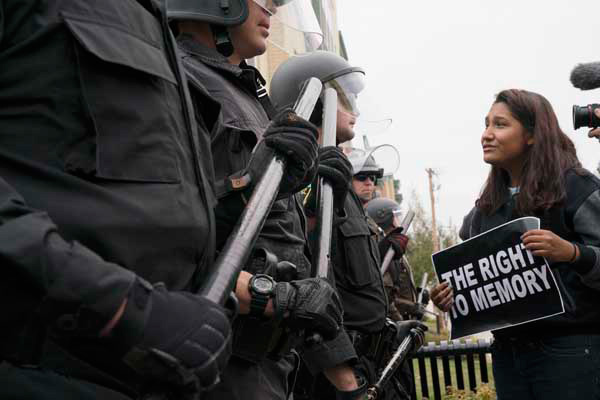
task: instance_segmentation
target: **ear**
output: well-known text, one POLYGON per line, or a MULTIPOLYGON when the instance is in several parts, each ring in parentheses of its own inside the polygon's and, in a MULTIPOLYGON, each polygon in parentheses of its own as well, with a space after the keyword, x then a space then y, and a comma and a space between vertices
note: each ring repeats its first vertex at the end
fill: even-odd
POLYGON ((526 142, 528 146, 529 146, 533 145, 535 141, 533 135, 529 134, 527 138, 527 141, 526 142))

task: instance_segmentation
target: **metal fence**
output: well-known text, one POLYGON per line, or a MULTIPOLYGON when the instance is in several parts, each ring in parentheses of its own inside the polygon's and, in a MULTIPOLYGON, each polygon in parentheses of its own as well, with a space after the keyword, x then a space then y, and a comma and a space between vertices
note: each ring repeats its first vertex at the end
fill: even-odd
POLYGON ((441 400, 446 387, 453 386, 461 390, 466 389, 463 368, 463 360, 466 360, 468 387, 473 392, 478 385, 475 377, 479 375, 480 383, 488 383, 492 371, 488 371, 487 356, 490 352, 491 340, 480 340, 476 342, 469 340, 462 342, 456 340, 451 342, 442 341, 438 344, 431 342, 426 346, 422 347, 413 357, 418 366, 419 381, 417 381, 413 362, 408 363, 415 377, 415 385, 421 388, 422 398, 431 398, 432 394, 434 400, 441 400), (430 388, 426 360, 429 360, 429 369, 433 393, 430 393, 430 388), (443 376, 443 382, 440 376, 437 361, 441 361, 443 376), (475 374, 478 368, 479 374, 475 374))

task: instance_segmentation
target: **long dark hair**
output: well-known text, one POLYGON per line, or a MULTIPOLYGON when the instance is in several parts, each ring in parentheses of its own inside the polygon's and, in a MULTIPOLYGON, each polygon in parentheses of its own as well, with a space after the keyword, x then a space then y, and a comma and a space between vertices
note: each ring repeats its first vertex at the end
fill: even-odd
MULTIPOLYGON (((521 215, 530 215, 545 211, 555 205, 562 203, 566 195, 565 191, 564 172, 572 168, 581 168, 581 164, 577 157, 575 146, 560 128, 557 118, 549 101, 539 94, 523 90, 509 89, 497 94, 494 104, 503 103, 507 106, 513 117, 519 121, 525 129, 534 139, 533 144, 527 149, 526 159, 523 166, 521 177, 519 194, 516 198, 516 210, 521 215)), ((497 166, 492 166, 480 197, 475 204, 487 215, 494 213, 502 204, 506 198, 510 181, 507 171, 497 166)))

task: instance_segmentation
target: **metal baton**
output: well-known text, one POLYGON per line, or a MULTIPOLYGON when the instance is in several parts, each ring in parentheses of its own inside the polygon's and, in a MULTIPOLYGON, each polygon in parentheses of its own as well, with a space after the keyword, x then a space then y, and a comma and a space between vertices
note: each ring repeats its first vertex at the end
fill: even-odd
MULTIPOLYGON (((393 258, 395 254, 395 251, 391 245, 385 255, 380 269, 383 277, 390 265, 393 258)), ((406 233, 411 225, 413 218, 414 220, 415 213, 411 211, 408 211, 403 220, 400 226, 402 229, 402 233, 406 233)))
POLYGON ((414 340, 421 335, 420 331, 416 328, 410 330, 409 334, 401 343, 398 347, 390 360, 383 370, 380 377, 376 383, 368 389, 367 394, 368 400, 376 400, 381 392, 382 393, 383 389, 395 373, 405 360, 408 355, 420 344, 414 340))
MULTIPOLYGON (((213 272, 199 291, 201 295, 214 302, 223 305, 234 288, 237 277, 242 270, 246 262, 276 198, 285 168, 285 162, 275 155, 258 182, 246 206, 214 265, 213 272)), ((311 78, 305 85, 294 107, 296 114, 305 119, 309 119, 322 90, 322 83, 317 78, 311 78)))
MULTIPOLYGON (((329 269, 330 251, 332 234, 333 216, 333 191, 331 185, 321 177, 318 181, 318 192, 319 196, 316 231, 318 236, 316 243, 316 247, 314 263, 316 267, 316 277, 327 278, 329 269)), ((336 146, 337 110, 337 92, 332 88, 328 88, 324 90, 323 99, 323 115, 322 146, 336 146)))

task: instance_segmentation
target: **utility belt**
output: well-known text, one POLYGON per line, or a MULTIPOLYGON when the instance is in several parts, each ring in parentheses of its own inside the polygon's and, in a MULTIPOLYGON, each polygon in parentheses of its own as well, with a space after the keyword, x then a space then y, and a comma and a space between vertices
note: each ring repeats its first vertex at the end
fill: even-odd
MULTIPOLYGON (((233 325, 233 355, 253 363, 259 363, 266 358, 278 361, 300 343, 303 338, 300 333, 292 331, 280 321, 243 315, 237 317, 233 325)), ((257 248, 254 252, 247 270, 253 273, 264 273, 270 275, 278 282, 288 282, 297 279, 297 270, 290 269, 291 263, 284 263, 285 268, 278 264, 278 260, 276 256, 264 248, 257 248)))
POLYGON ((398 345, 397 340, 397 335, 398 331, 395 322, 388 318, 384 327, 380 332, 373 334, 366 334, 352 330, 346 331, 353 343, 358 356, 366 358, 372 362, 378 371, 385 366, 398 345))
POLYGON ((353 344, 358 356, 363 356, 370 359, 373 359, 378 349, 384 344, 381 341, 383 332, 368 334, 353 330, 347 330, 348 335, 353 344))

